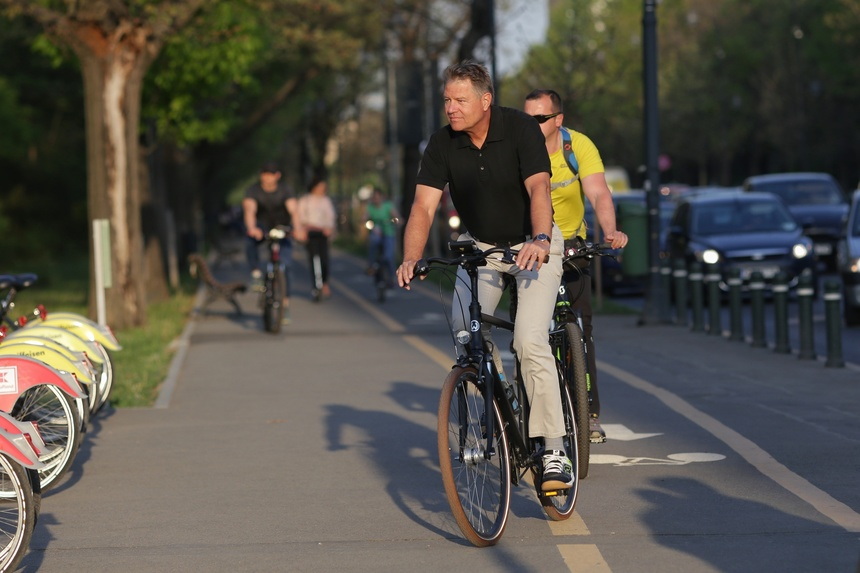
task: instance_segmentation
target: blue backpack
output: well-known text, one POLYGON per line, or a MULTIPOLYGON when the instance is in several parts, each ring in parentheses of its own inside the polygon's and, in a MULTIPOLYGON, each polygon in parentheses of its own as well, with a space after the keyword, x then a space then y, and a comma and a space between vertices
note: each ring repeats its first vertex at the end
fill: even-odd
POLYGON ((564 157, 567 163, 574 175, 574 178, 571 183, 575 181, 579 178, 579 169, 578 162, 572 150, 572 140, 568 129, 562 126, 560 129, 563 142, 562 146, 564 157))

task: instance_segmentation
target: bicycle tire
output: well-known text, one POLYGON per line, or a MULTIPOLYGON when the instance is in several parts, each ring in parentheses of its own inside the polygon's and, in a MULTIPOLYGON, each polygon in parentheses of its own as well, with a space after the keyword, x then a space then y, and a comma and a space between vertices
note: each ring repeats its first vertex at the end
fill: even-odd
POLYGON ((577 454, 579 465, 579 479, 585 479, 589 473, 590 445, 588 390, 588 383, 583 334, 579 326, 575 321, 564 324, 564 345, 567 347, 562 349, 562 370, 572 398, 577 430, 577 454))
POLYGON ((110 354, 106 348, 100 343, 96 343, 96 349, 102 361, 102 366, 97 375, 98 395, 98 404, 93 414, 101 410, 108 401, 112 390, 114 378, 114 370, 110 354))
POLYGON ((39 472, 41 491, 45 492, 55 485, 66 474, 73 462, 81 441, 81 423, 77 408, 63 391, 51 384, 42 384, 29 388, 21 393, 11 413, 14 418, 23 421, 28 421, 36 423, 40 434, 45 443, 45 450, 38 459, 46 465, 39 472))
POLYGON ((9 571, 15 569, 28 550, 37 518, 36 507, 30 482, 26 469, 5 455, 0 455, 0 571, 9 571))
POLYGON ((267 332, 276 333, 280 331, 283 315, 283 301, 285 289, 285 281, 283 272, 279 269, 272 274, 270 284, 265 294, 265 300, 263 314, 264 327, 267 332))
POLYGON ((386 298, 386 289, 388 280, 385 262, 379 262, 375 276, 376 283, 377 299, 379 303, 385 302, 386 298))
POLYGON ((496 544, 503 534, 508 520, 511 498, 510 450, 498 406, 495 402, 492 409, 495 420, 495 455, 488 459, 483 454, 486 441, 482 434, 481 418, 485 411, 484 391, 479 384, 475 367, 455 367, 449 374, 442 388, 438 416, 438 443, 440 466, 445 492, 453 515, 461 531, 469 542, 478 547, 484 547, 496 544))
POLYGON ((568 490, 562 490, 556 495, 548 496, 541 489, 541 476, 538 472, 533 470, 534 481, 539 500, 546 515, 553 521, 560 521, 568 519, 573 514, 577 498, 580 472, 578 461, 578 456, 571 456, 570 454, 578 443, 577 439, 578 431, 575 417, 573 401, 566 383, 560 379, 560 389, 562 397, 562 404, 566 435, 563 438, 564 447, 569 456, 573 467, 574 479, 573 485, 568 490))

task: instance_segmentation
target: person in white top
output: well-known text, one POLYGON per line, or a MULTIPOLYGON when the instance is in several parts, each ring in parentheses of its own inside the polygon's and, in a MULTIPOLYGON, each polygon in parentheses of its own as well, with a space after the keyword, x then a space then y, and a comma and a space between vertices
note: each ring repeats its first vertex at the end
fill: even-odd
POLYGON ((296 210, 298 222, 296 235, 299 240, 306 243, 306 249, 308 253, 311 276, 311 283, 314 284, 315 271, 314 266, 314 258, 318 256, 322 281, 322 296, 328 298, 331 294, 329 283, 329 242, 335 230, 336 219, 334 206, 330 198, 327 194, 327 182, 324 176, 316 175, 308 186, 309 192, 299 199, 296 210))

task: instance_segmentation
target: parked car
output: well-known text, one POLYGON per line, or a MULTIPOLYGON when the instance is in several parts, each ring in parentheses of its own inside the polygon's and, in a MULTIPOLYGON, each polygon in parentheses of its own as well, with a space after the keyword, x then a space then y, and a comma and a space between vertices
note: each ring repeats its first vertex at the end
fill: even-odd
POLYGON ((843 289, 843 305, 845 321, 848 326, 855 326, 860 324, 860 189, 854 191, 850 207, 849 215, 844 227, 844 231, 837 248, 838 269, 842 279, 843 289))
MULTIPOLYGON (((647 235, 647 209, 645 192, 639 188, 626 191, 613 193, 613 200, 616 210, 616 220, 618 229, 628 234, 629 240, 628 246, 614 257, 600 257, 601 269, 601 286, 603 291, 612 294, 622 291, 643 291, 649 270, 647 235), (642 259, 625 261, 625 257, 642 259)), ((660 206, 661 252, 666 230, 674 208, 674 202, 667 196, 661 196, 660 206)), ((585 206, 585 219, 587 223, 586 241, 594 242, 593 229, 597 225, 592 205, 586 199, 585 206)))
POLYGON ((689 193, 679 200, 666 237, 666 250, 672 260, 683 259, 688 265, 694 262, 705 264, 716 263, 723 279, 720 283, 721 290, 727 293, 728 289, 725 279, 731 269, 738 269, 746 289, 752 272, 759 271, 768 282, 781 270, 788 276, 790 286, 796 285, 802 271, 814 268, 813 241, 804 235, 800 227, 780 199, 772 193, 729 190, 700 193, 689 193))
POLYGON ((779 173, 766 175, 753 176, 746 179, 742 186, 745 191, 764 191, 774 193, 782 199, 807 236, 813 240, 815 256, 829 269, 835 269, 836 246, 841 234, 843 223, 848 211, 848 204, 845 194, 840 186, 833 177, 825 173, 779 173))

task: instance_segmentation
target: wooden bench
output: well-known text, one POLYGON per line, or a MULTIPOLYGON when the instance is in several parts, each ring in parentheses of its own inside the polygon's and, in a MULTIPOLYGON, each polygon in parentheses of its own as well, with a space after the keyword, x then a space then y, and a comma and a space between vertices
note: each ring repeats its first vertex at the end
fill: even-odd
POLYGON ((197 253, 193 253, 188 256, 189 270, 192 277, 198 278, 206 286, 207 292, 207 297, 203 305, 204 311, 208 305, 216 299, 223 298, 232 304, 238 315, 242 315, 242 310, 235 295, 247 291, 247 285, 239 281, 224 283, 219 282, 212 274, 206 262, 202 256, 197 253))

